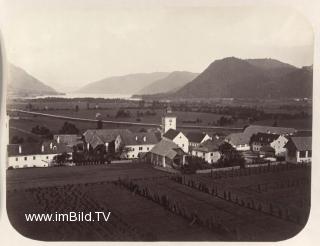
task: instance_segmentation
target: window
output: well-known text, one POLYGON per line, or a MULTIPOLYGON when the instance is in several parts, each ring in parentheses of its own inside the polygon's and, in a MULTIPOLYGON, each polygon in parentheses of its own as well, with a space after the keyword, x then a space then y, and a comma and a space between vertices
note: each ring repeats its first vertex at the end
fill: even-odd
POLYGON ((33 160, 36 160, 36 156, 33 156, 33 160))
POLYGON ((306 156, 306 151, 300 151, 299 154, 300 159, 301 158, 305 158, 306 156))
POLYGON ((132 158, 134 158, 134 155, 132 155, 132 158))
POLYGON ((24 160, 27 161, 27 157, 24 157, 24 160))
POLYGON ((312 150, 309 150, 308 153, 308 157, 312 157, 312 150))
POLYGON ((142 151, 143 149, 143 147, 139 147, 139 151, 142 151))
POLYGON ((49 159, 49 156, 46 156, 46 159, 49 159))
POLYGON ((213 156, 213 155, 212 151, 210 155, 213 156))
POLYGON ((16 161, 18 161, 18 158, 15 158, 16 161))

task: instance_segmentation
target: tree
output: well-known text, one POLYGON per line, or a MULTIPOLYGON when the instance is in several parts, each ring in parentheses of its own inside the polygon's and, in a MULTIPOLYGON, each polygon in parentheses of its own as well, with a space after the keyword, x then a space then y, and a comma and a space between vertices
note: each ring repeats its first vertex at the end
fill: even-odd
POLYGON ((76 127, 74 124, 67 122, 66 121, 60 130, 59 133, 62 134, 79 134, 80 131, 76 127))
POLYGON ((68 160, 71 156, 70 154, 64 152, 64 153, 54 156, 53 160, 59 165, 61 165, 67 162, 68 160))
POLYGON ((31 129, 31 132, 37 135, 41 135, 42 137, 49 138, 51 139, 53 134, 52 133, 47 127, 43 126, 36 125, 36 126, 31 129))
POLYGON ((244 167, 245 161, 241 154, 233 147, 229 143, 225 142, 221 144, 218 149, 221 154, 221 158, 218 161, 218 165, 221 166, 236 166, 241 165, 239 166, 244 167))
POLYGON ((24 138, 22 137, 16 136, 16 135, 12 137, 11 140, 11 144, 20 144, 24 143, 24 138))

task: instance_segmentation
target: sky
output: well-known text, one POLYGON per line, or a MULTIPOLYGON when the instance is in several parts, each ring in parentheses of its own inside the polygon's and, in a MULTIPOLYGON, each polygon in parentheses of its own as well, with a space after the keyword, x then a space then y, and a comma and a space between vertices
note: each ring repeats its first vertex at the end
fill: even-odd
POLYGON ((214 60, 232 56, 243 58, 273 58, 299 67, 313 64, 313 31, 307 20, 295 10, 287 7, 255 6, 223 6, 215 7, 191 4, 187 0, 177 5, 167 1, 137 1, 87 0, 1 0, 1 8, 0 27, 4 42, 6 57, 8 61, 22 68, 40 80, 60 91, 69 91, 94 81, 107 77, 133 73, 163 71, 167 72, 179 70, 201 72, 214 60))

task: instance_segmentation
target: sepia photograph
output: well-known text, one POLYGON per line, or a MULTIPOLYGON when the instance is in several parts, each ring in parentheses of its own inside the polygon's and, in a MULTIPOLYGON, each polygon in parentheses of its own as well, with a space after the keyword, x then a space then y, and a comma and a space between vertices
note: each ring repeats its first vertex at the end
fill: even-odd
POLYGON ((5 128, 2 138, 8 142, 5 148, 6 162, 2 164, 6 179, 6 212, 11 225, 19 234, 31 239, 43 241, 181 242, 276 242, 292 238, 302 231, 309 219, 311 195, 314 33, 311 25, 305 16, 291 6, 271 5, 197 5, 192 1, 38 0, 2 0, 1 41, 5 97, 5 128))

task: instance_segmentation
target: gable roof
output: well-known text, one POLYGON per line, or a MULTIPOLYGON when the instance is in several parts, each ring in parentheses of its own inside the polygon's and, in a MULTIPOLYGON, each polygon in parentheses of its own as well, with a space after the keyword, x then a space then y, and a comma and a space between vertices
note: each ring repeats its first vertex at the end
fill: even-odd
POLYGON ((72 134, 57 134, 53 136, 53 139, 58 142, 58 138, 60 143, 63 143, 69 146, 74 146, 80 143, 82 143, 81 137, 80 135, 72 134))
POLYGON ((202 132, 189 132, 186 136, 190 142, 199 143, 201 143, 202 142, 204 138, 207 134, 202 132))
POLYGON ((170 129, 162 136, 168 139, 173 140, 180 132, 180 131, 172 129, 170 129))
POLYGON ((285 146, 287 148, 293 145, 298 151, 301 151, 312 150, 312 137, 291 137, 285 146))
POLYGON ((36 155, 57 154, 61 154, 65 152, 72 152, 72 148, 67 146, 66 144, 61 143, 57 143, 57 142, 53 140, 54 141, 46 141, 42 143, 34 143, 14 144, 10 144, 7 146, 8 156, 10 157, 15 156, 36 155), (19 148, 21 148, 21 153, 19 152, 19 148))
POLYGON ((94 148, 102 144, 109 143, 113 141, 119 136, 129 134, 132 132, 126 129, 89 129, 83 134, 85 141, 91 145, 94 148))
POLYGON ((248 136, 251 137, 252 135, 260 132, 261 133, 265 133, 283 135, 291 135, 295 133, 297 131, 293 128, 279 127, 266 126, 256 125, 248 125, 250 126, 246 127, 243 133, 248 136))
POLYGON ((219 146, 225 141, 222 139, 216 139, 212 140, 207 140, 201 144, 197 147, 194 148, 194 150, 204 152, 214 152, 219 150, 219 146))
POLYGON ((232 133, 228 135, 225 139, 225 140, 231 144, 236 146, 238 145, 249 144, 250 140, 250 137, 247 137, 249 136, 243 133, 232 133))
POLYGON ((144 132, 132 133, 132 132, 130 133, 122 134, 120 135, 125 145, 151 145, 155 144, 159 142, 155 134, 150 132, 144 132))
POLYGON ((166 157, 170 159, 172 159, 178 154, 184 153, 182 149, 177 145, 173 142, 169 140, 162 139, 162 140, 153 147, 150 151, 151 153, 166 157))
POLYGON ((264 133, 258 132, 260 133, 255 134, 254 133, 250 139, 250 142, 256 142, 265 144, 269 144, 275 140, 279 138, 277 137, 281 136, 277 134, 272 134, 264 133))

